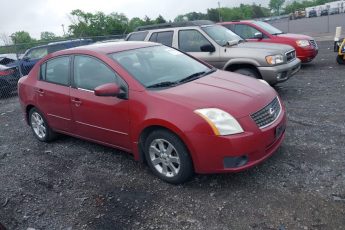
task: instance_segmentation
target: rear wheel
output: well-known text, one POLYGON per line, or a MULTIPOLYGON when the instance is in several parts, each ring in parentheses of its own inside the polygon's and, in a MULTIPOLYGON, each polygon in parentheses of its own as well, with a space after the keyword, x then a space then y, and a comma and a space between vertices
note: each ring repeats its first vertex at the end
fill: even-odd
POLYGON ((161 179, 167 182, 175 184, 183 183, 191 178, 193 174, 193 164, 187 149, 182 141, 174 134, 168 131, 164 130, 155 130, 148 136, 145 142, 145 157, 148 164, 151 170, 161 179))
POLYGON ((338 64, 340 64, 344 65, 345 64, 345 60, 343 56, 338 55, 336 59, 338 64))
POLYGON ((36 108, 32 108, 29 113, 29 119, 30 125, 34 134, 37 139, 43 142, 49 142, 53 140, 56 136, 56 134, 49 126, 46 120, 43 116, 41 112, 39 112, 36 108))
POLYGON ((249 68, 240 68, 242 69, 238 69, 234 71, 234 72, 244 75, 255 78, 259 79, 261 78, 259 74, 256 70, 249 68))

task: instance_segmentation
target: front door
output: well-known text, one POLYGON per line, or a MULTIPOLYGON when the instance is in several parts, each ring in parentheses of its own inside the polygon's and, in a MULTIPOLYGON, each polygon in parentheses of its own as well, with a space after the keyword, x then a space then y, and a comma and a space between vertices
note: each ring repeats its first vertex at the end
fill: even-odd
POLYGON ((94 89, 99 86, 108 83, 115 83, 124 88, 128 89, 125 82, 107 65, 95 57, 79 55, 74 57, 74 86, 71 90, 70 95, 71 105, 75 129, 75 133, 80 136, 85 138, 112 145, 126 150, 130 150, 129 123, 130 123, 128 111, 129 107, 128 100, 115 97, 102 97, 94 95, 94 89))
POLYGON ((68 56, 56 57, 58 58, 51 59, 41 65, 40 70, 40 80, 36 82, 35 91, 37 104, 39 109, 44 113, 47 120, 49 124, 53 129, 67 132, 71 132, 72 124, 71 118, 70 97, 69 92, 70 94, 70 57, 68 56))
POLYGON ((210 42, 204 35, 197 30, 193 29, 188 29, 184 30, 179 30, 178 35, 178 48, 183 51, 214 66, 214 67, 222 69, 221 68, 223 67, 224 63, 220 61, 219 54, 219 49, 210 42), (215 50, 214 52, 209 52, 203 51, 202 52, 201 47, 206 45, 215 46, 215 50))

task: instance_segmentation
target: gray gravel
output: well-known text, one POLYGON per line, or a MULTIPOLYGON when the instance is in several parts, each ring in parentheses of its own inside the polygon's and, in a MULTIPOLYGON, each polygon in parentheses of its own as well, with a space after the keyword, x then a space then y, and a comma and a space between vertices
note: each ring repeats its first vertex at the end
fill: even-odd
POLYGON ((0 222, 9 229, 177 229, 277 229, 281 230, 296 229, 345 229, 345 118, 344 114, 345 100, 345 66, 338 66, 335 62, 335 55, 332 51, 332 42, 321 42, 320 53, 315 61, 304 66, 297 75, 276 88, 288 108, 288 126, 284 143, 275 155, 262 164, 248 171, 236 174, 212 175, 199 175, 184 185, 176 186, 165 183, 154 177, 145 165, 136 162, 126 154, 116 150, 62 135, 56 142, 47 145, 36 140, 25 123, 16 97, 0 101, 0 222))

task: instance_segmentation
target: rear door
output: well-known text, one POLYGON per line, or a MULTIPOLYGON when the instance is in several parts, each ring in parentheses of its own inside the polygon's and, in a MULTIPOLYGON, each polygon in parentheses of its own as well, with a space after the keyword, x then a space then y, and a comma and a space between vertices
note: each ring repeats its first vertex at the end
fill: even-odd
POLYGON ((206 62, 218 68, 222 68, 224 63, 220 62, 219 57, 219 50, 218 46, 214 45, 199 31, 195 29, 182 29, 178 31, 178 49, 188 53, 193 56, 206 62), (201 47, 206 45, 210 45, 214 47, 215 47, 215 52, 209 53, 211 52, 206 52, 201 50, 201 47))
POLYGON ((50 126, 54 129, 63 131, 68 132, 72 132, 71 110, 70 105, 70 56, 61 56, 56 58, 50 59, 44 63, 40 67, 40 75, 35 87, 36 99, 38 107, 44 114, 50 126))
POLYGON ((128 85, 119 77, 115 71, 103 62, 95 57, 83 55, 78 55, 74 57, 73 85, 70 96, 72 113, 74 121, 75 133, 80 136, 89 139, 94 140, 127 150, 131 149, 129 134, 129 104, 128 100, 115 97, 102 97, 94 95, 94 89, 99 86, 108 83, 115 83, 119 85, 123 91, 128 92, 128 85))

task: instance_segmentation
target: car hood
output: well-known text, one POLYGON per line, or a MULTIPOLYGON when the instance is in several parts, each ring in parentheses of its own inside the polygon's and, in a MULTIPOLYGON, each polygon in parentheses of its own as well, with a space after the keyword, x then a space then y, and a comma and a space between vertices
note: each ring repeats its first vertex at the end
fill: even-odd
POLYGON ((261 109, 275 98, 277 95, 274 89, 270 86, 263 83, 256 79, 230 72, 219 70, 209 75, 193 81, 167 89, 153 92, 153 94, 162 99, 187 107, 192 110, 203 108, 218 108, 226 111, 236 118, 247 116, 261 109))
POLYGON ((292 49, 293 49, 293 47, 288 45, 278 44, 272 43, 254 42, 245 42, 237 45, 239 48, 254 49, 260 49, 265 51, 266 52, 275 53, 279 52, 280 53, 284 53, 292 49))
POLYGON ((292 40, 310 40, 314 38, 311 37, 306 35, 298 34, 286 33, 288 34, 282 34, 276 35, 276 36, 284 38, 288 38, 292 40))

